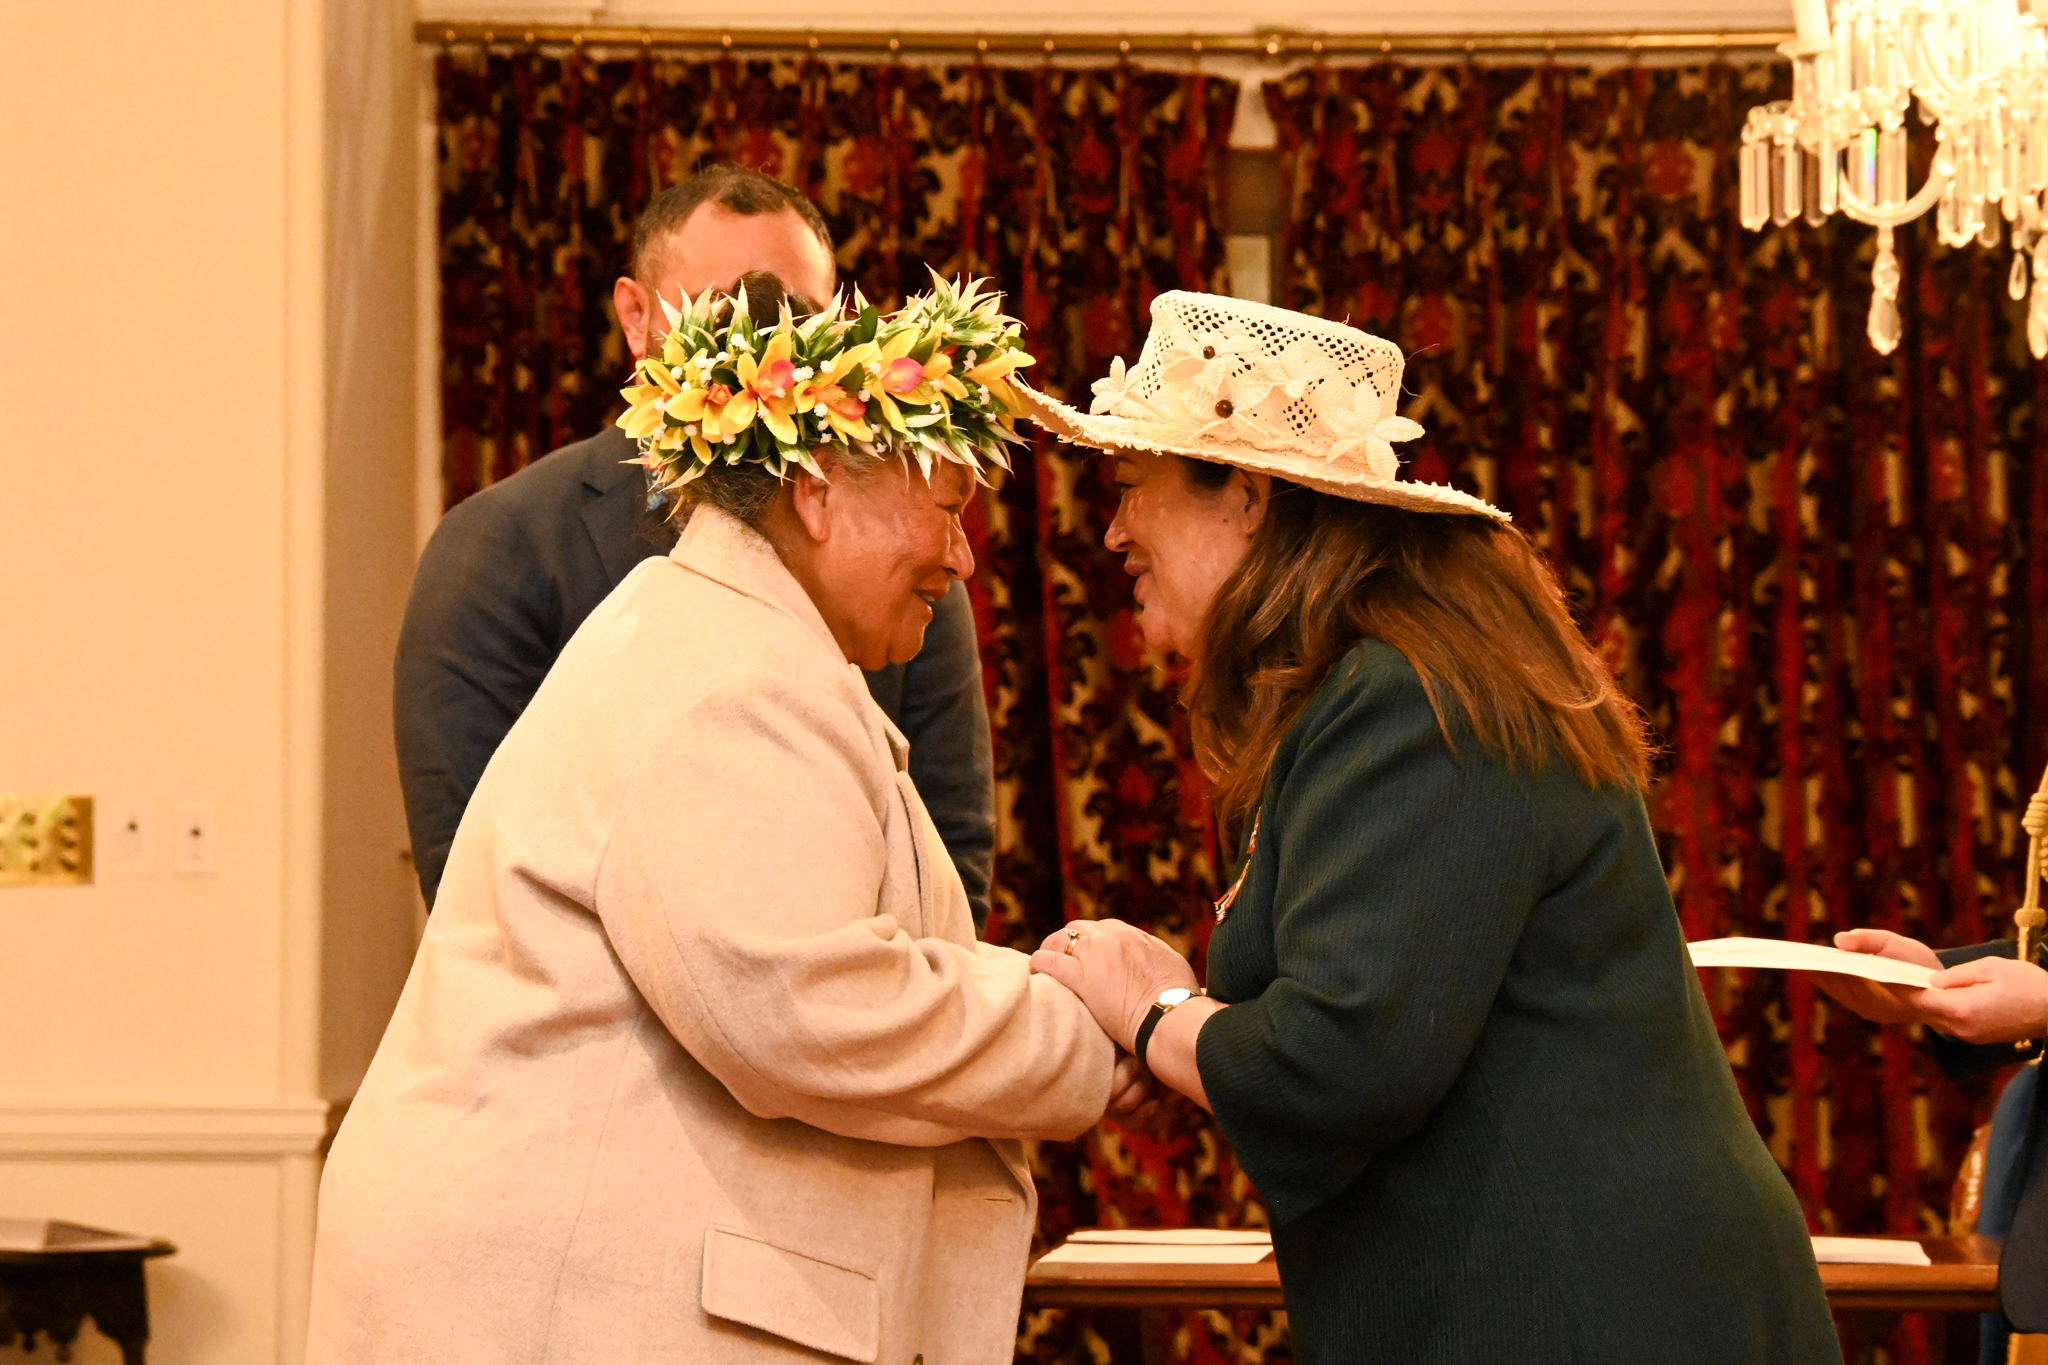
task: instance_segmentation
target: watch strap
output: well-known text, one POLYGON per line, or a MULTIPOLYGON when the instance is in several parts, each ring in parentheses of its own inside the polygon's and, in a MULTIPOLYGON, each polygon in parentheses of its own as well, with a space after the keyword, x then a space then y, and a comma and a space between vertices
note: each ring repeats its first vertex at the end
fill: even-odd
POLYGON ((1150 1040, 1158 1024, 1172 1008, 1155 1000, 1148 1011, 1134 1039, 1133 1054, 1139 1063, 1149 1071, 1147 1052, 1150 1040))
POLYGON ((1160 1021, 1174 1008, 1190 999, 1207 995, 1206 990, 1198 988, 1190 992, 1180 1000, 1170 1004, 1157 1000, 1150 1007, 1135 1036, 1133 1044, 1133 1054, 1139 1063, 1149 1071, 1147 1052, 1152 1035, 1160 1021))

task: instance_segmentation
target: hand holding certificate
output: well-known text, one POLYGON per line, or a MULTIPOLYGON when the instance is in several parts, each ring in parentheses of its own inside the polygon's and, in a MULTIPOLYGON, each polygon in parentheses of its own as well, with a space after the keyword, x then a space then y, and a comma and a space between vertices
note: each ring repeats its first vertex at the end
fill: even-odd
POLYGON ((2048 1030, 2048 974, 2032 964, 2020 962, 1990 944, 1948 968, 1927 945, 1887 930, 1861 929, 1835 934, 1835 946, 1735 937, 1687 945, 1696 967, 1754 967, 1819 972, 1816 983, 1831 998, 1868 1020, 1879 1023, 1917 1023, 1969 1043, 1991 1043, 2038 1037, 2048 1030))
POLYGON ((1867 952, 1858 952, 1817 944, 1745 937, 1731 937, 1689 943, 1688 950, 1696 967, 1741 967, 1824 972, 1923 989, 1940 967, 1867 952))
POLYGON ((1687 945, 1696 966, 1759 967, 1820 972, 1816 983, 1827 995, 1863 1018, 1879 1023, 1910 1023, 1923 1021, 1918 1005, 1941 963, 1932 950, 1915 940, 1883 930, 1856 930, 1836 935, 1835 947, 1748 938, 1709 940, 1687 945))

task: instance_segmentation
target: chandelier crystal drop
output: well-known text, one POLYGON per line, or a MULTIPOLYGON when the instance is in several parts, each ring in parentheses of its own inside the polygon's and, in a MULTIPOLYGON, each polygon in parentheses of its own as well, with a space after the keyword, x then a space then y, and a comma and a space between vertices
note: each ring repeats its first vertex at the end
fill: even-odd
POLYGON ((2015 0, 1836 0, 1831 20, 1826 0, 1794 0, 1798 33, 1778 50, 1793 61, 1793 98, 1750 110, 1740 152, 1740 218, 1752 230, 1801 218, 1815 226, 1835 212, 1879 229, 1868 334, 1876 351, 1889 355, 1900 341, 1899 270, 1892 230, 1934 209, 1939 239, 1948 246, 1997 245, 2006 226, 2015 253, 2007 288, 2013 300, 2028 299, 2026 337, 2035 358, 2048 357, 2048 200, 2048 43, 2033 13, 2020 14, 2015 0), (1917 105, 1917 117, 1934 128, 1935 152, 1924 184, 1909 190, 1907 116, 1917 105))

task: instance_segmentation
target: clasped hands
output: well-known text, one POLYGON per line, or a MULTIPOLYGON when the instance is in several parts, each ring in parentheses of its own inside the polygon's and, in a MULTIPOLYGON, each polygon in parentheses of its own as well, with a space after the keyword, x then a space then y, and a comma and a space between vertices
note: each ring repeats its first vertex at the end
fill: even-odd
POLYGON ((1050 976, 1075 994, 1119 1049, 1109 1112, 1120 1116, 1134 1112, 1150 1098, 1149 1077, 1132 1053, 1136 1035, 1154 1001, 1164 991, 1178 987, 1193 990, 1198 984, 1188 961, 1161 939, 1117 919, 1078 920, 1048 935, 1031 958, 1032 972, 1050 976))
POLYGON ((1919 941, 1881 929, 1856 929, 1835 934, 1835 946, 1846 951, 1872 954, 1932 967, 1937 973, 1926 989, 1881 983, 1836 973, 1818 973, 1818 984, 1825 993, 1862 1017, 1877 1023, 1919 1023, 1967 1043, 1994 1043, 2048 1037, 2048 970, 2004 957, 1985 957, 1943 970, 1935 952, 1919 941))

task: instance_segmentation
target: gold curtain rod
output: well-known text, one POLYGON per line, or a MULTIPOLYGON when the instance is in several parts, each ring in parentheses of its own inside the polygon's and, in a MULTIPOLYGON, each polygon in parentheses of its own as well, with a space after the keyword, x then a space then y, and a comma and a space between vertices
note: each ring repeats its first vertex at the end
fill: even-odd
POLYGON ((437 45, 639 47, 725 51, 820 51, 874 53, 1131 56, 1236 55, 1275 60, 1393 54, 1476 55, 1583 53, 1709 52, 1772 49, 1794 35, 1778 31, 1740 31, 1713 33, 1486 33, 1323 34, 1268 30, 1231 34, 948 33, 944 32, 588 26, 422 20, 414 25, 417 42, 437 45))

